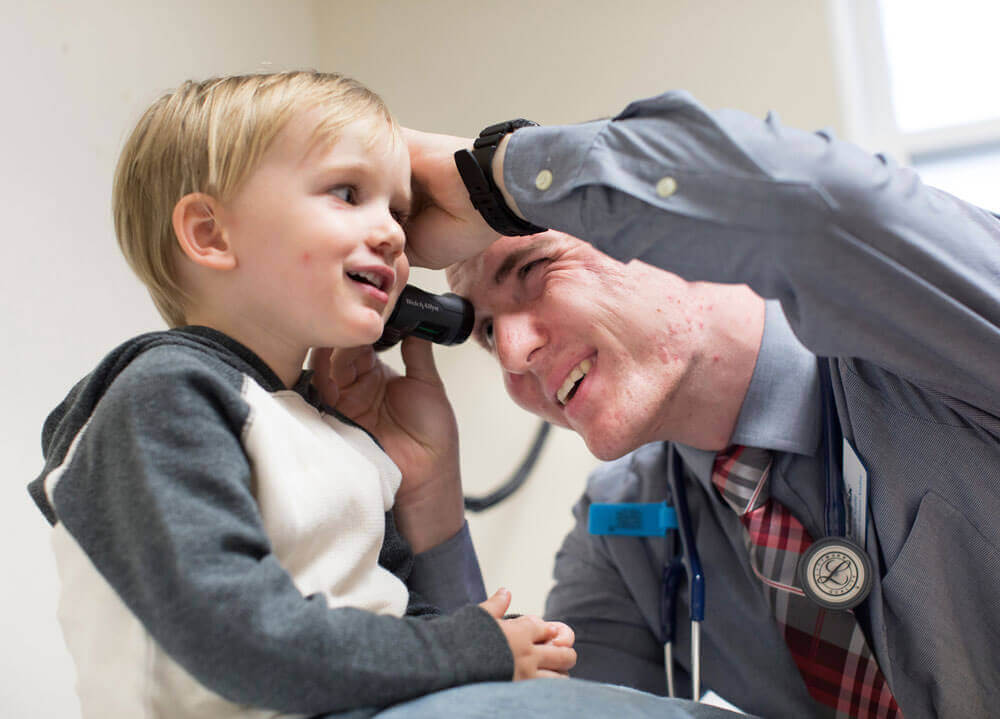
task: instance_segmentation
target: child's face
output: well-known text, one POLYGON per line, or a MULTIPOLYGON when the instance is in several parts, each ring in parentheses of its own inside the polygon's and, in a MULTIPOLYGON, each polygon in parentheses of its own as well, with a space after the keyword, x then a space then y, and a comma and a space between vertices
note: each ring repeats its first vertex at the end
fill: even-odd
POLYGON ((389 130, 373 122, 359 121, 346 126, 333 144, 313 142, 319 116, 315 111, 299 113, 283 128, 238 193, 224 206, 226 230, 236 252, 241 325, 255 327, 254 335, 288 349, 304 350, 312 346, 350 347, 374 342, 382 332, 383 322, 407 280, 410 269, 403 253, 405 236, 398 220, 410 209, 410 161, 403 141, 392 142, 389 130))

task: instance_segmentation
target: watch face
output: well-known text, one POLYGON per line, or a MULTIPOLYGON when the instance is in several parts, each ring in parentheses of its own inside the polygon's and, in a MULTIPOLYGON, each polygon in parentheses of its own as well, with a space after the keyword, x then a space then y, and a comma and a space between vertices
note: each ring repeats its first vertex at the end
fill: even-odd
POLYGON ((819 605, 831 609, 844 610, 859 605, 867 596, 871 587, 871 565, 869 557, 861 547, 845 538, 827 537, 813 543, 800 559, 797 572, 800 584, 807 597, 819 605))

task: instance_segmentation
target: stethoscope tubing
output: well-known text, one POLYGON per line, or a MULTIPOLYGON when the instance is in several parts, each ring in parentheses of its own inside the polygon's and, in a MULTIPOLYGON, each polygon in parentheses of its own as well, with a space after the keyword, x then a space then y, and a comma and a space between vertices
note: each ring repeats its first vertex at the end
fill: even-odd
MULTIPOLYGON (((691 666, 692 696, 695 701, 700 700, 701 658, 700 625, 705 616, 705 576, 695 540, 685 486, 683 464, 676 448, 672 447, 672 471, 669 480, 682 548, 682 564, 689 581, 691 634, 691 666)), ((836 452, 837 448, 843 440, 832 387, 830 359, 818 358, 823 422, 826 536, 845 536, 846 511, 841 483, 836 480, 840 467, 836 452)), ((672 647, 674 639, 673 617, 660 616, 664 634, 664 655, 668 693, 673 699, 675 690, 672 664, 673 658, 672 647)), ((662 593, 676 592, 678 584, 671 562, 664 567, 662 593)), ((671 600, 670 611, 674 611, 671 600)))
MULTIPOLYGON (((691 627, 690 667, 693 699, 699 701, 701 694, 701 657, 700 624, 705 618, 705 577, 694 536, 690 512, 683 477, 683 466, 676 448, 670 448, 673 455, 673 469, 670 480, 673 503, 677 516, 678 532, 680 536, 682 548, 682 563, 689 582, 689 612, 691 627)), ((667 675, 668 693, 671 698, 675 697, 672 664, 672 651, 673 631, 671 630, 665 639, 665 661, 670 660, 665 666, 667 675)))

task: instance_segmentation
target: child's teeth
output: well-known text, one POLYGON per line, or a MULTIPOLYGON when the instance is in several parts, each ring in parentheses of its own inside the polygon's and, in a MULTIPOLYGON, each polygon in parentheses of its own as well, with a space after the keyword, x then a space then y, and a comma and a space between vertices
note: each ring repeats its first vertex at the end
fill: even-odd
POLYGON ((361 278, 376 287, 381 288, 382 283, 380 277, 374 273, 365 271, 367 272, 360 272, 350 273, 355 276, 361 278))

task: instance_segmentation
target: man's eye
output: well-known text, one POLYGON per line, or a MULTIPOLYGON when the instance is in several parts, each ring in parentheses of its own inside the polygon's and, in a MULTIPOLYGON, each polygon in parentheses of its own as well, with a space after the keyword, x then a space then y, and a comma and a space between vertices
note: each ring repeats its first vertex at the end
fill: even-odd
POLYGON ((409 214, 405 211, 401 210, 390 210, 390 213, 393 218, 401 227, 405 227, 409 218, 409 214))
POLYGON ((353 186, 347 185, 332 187, 327 193, 336 197, 349 204, 355 204, 357 199, 357 191, 353 186))
POLYGON ((519 280, 525 280, 534 268, 545 262, 549 261, 550 258, 544 257, 543 258, 539 258, 526 263, 519 268, 517 274, 519 280))
POLYGON ((491 320, 488 320, 483 322, 481 326, 480 325, 479 335, 481 343, 488 349, 492 349, 494 344, 493 331, 493 324, 491 320))

